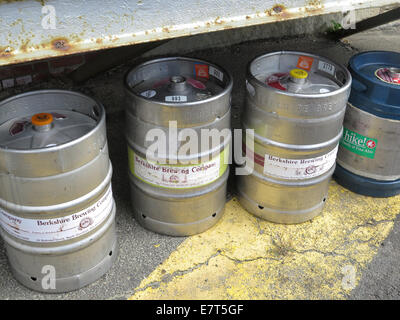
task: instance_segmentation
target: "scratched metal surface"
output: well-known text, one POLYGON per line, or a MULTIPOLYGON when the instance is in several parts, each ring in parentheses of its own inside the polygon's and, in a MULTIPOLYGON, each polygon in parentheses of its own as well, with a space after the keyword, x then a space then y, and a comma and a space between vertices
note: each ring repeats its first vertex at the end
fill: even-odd
POLYGON ((0 66, 38 59, 96 50, 207 32, 279 21, 369 7, 379 7, 398 3, 398 0, 249 0, 245 1, 233 0, 107 0, 100 1, 94 0, 79 1, 75 0, 0 0, 0 66), (49 11, 41 12, 49 8, 45 6, 52 6, 55 10, 55 29, 43 29, 42 22, 49 18, 49 11))

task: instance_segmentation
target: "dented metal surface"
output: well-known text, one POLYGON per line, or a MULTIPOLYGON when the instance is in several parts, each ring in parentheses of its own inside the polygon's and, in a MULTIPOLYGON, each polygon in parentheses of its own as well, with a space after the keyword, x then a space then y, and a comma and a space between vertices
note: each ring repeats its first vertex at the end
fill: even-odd
POLYGON ((0 0, 0 66, 45 58, 134 44, 233 28, 267 23, 329 13, 372 7, 384 6, 398 3, 398 0, 252 0, 247 1, 215 0, 106 0, 102 1, 88 0, 83 3, 71 0, 28 0, 22 1, 0 0))

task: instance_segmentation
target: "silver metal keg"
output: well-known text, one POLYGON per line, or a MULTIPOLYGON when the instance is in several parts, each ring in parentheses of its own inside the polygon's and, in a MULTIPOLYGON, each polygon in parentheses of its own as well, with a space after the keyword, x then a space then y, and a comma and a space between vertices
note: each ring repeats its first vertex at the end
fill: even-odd
POLYGON ((34 290, 45 292, 65 292, 78 289, 98 279, 110 268, 116 256, 117 250, 115 226, 115 205, 111 188, 112 165, 109 159, 105 123, 105 111, 101 104, 91 98, 79 93, 60 90, 42 90, 20 94, 0 102, 0 232, 5 244, 8 258, 14 276, 24 285, 34 290))
POLYGON ((205 231, 216 223, 222 215, 225 207, 227 182, 229 172, 227 162, 231 140, 230 121, 230 102, 232 86, 232 77, 220 67, 205 61, 179 57, 173 57, 149 61, 136 67, 127 74, 126 81, 127 102, 126 107, 126 136, 128 147, 132 206, 137 221, 146 228, 155 232, 175 236, 193 235, 205 231), (158 151, 151 154, 155 141, 159 141, 158 151), (185 148, 189 143, 197 148, 185 148))
POLYGON ((238 189, 240 202, 248 211, 261 218, 278 223, 300 223, 311 219, 322 212, 327 196, 329 182, 334 171, 339 141, 342 135, 342 125, 351 83, 351 76, 346 68, 320 56, 297 52, 277 52, 260 56, 249 64, 247 75, 247 93, 246 104, 242 119, 243 128, 255 130, 251 137, 254 141, 254 147, 243 142, 243 148, 246 154, 246 162, 244 166, 248 174, 238 176, 238 189))

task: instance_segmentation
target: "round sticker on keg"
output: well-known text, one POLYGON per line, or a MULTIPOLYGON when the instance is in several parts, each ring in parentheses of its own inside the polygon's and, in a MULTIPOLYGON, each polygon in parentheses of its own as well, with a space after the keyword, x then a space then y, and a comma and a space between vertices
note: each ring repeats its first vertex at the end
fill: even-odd
POLYGON ((379 68, 375 73, 376 77, 380 80, 386 83, 391 84, 400 85, 400 68, 379 68))
POLYGON ((373 140, 368 140, 367 143, 367 147, 371 149, 375 148, 376 144, 373 140))
POLYGON ((83 218, 80 223, 79 226, 79 230, 80 230, 84 229, 88 227, 92 224, 93 224, 93 219, 92 219, 89 217, 85 218, 83 218))

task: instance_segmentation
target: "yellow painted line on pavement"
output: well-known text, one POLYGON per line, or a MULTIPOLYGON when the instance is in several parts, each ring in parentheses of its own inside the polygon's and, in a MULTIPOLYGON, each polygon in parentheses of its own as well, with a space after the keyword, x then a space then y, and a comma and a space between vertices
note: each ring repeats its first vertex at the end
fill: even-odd
POLYGON ((217 225, 205 233, 188 238, 134 290, 134 295, 129 299, 345 299, 359 281, 363 271, 377 252, 381 244, 393 228, 395 218, 400 211, 400 196, 382 199, 361 196, 346 190, 332 181, 330 186, 329 197, 323 214, 312 221, 297 225, 278 225, 261 220, 247 213, 235 198, 228 202, 224 216, 217 225))

